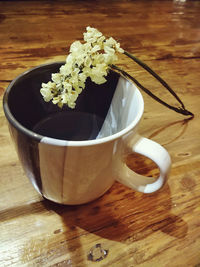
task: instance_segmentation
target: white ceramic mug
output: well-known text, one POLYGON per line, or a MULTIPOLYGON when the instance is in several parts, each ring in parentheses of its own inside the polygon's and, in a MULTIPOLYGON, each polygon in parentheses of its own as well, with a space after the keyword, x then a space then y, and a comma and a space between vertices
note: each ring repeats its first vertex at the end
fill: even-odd
POLYGON ((151 193, 157 191, 162 187, 166 180, 170 170, 171 162, 168 152, 159 144, 146 138, 142 137, 138 134, 138 126, 142 117, 144 106, 142 95, 135 85, 121 76, 117 78, 113 95, 102 126, 95 140, 73 141, 63 140, 41 135, 34 132, 32 128, 42 114, 52 108, 48 104, 43 101, 39 92, 41 82, 49 79, 51 73, 60 67, 61 63, 54 63, 39 66, 24 73, 13 80, 7 89, 4 96, 4 111, 9 123, 9 127, 22 165, 27 175, 38 192, 39 192, 46 198, 55 202, 65 204, 81 204, 89 202, 101 196, 117 181, 135 190, 145 193, 151 193), (137 174, 129 168, 123 160, 126 155, 131 152, 135 152, 143 155, 154 161, 159 166, 160 174, 157 179, 147 177, 137 174), (18 103, 21 98, 24 103, 18 103))

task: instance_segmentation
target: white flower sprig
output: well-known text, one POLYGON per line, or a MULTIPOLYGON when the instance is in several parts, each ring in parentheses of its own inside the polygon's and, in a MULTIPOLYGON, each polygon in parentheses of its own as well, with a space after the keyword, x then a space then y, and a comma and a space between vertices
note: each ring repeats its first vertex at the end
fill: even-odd
POLYGON ((42 83, 42 87, 40 91, 45 101, 47 102, 51 101, 61 107, 65 104, 71 108, 75 108, 75 103, 79 95, 85 87, 85 83, 88 76, 95 84, 102 84, 106 82, 106 77, 109 70, 109 66, 116 62, 118 58, 116 54, 117 52, 124 53, 124 50, 121 48, 119 43, 111 37, 107 39, 103 34, 96 29, 88 26, 86 29, 87 30, 83 35, 85 43, 81 43, 80 41, 76 41, 71 45, 70 50, 70 54, 67 56, 65 65, 61 66, 59 73, 52 74, 52 80, 47 83, 42 83))
POLYGON ((52 80, 47 83, 42 83, 42 87, 40 91, 45 101, 47 102, 51 101, 56 104, 61 108, 65 105, 71 108, 75 108, 77 98, 85 87, 85 83, 88 77, 96 84, 102 84, 106 82, 106 77, 110 69, 118 72, 123 76, 134 82, 137 86, 159 103, 174 111, 186 116, 194 117, 194 114, 186 109, 183 103, 176 93, 172 89, 159 75, 148 66, 136 57, 128 52, 123 50, 118 42, 111 37, 106 39, 104 35, 95 28, 87 27, 86 31, 83 35, 85 43, 81 43, 80 41, 76 41, 71 45, 69 54, 66 59, 66 63, 61 67, 58 73, 52 74, 52 80), (149 73, 172 94, 181 105, 178 107, 170 105, 155 95, 132 76, 128 73, 114 64, 118 60, 117 52, 122 53, 139 65, 149 73))

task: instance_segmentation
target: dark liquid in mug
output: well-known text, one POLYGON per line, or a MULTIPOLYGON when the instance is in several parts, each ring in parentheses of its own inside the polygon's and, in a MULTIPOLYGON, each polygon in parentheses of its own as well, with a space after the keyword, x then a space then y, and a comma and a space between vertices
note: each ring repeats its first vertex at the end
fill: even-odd
POLYGON ((60 112, 49 116, 42 120, 33 127, 33 131, 44 136, 58 139, 74 141, 79 141, 96 139, 97 136, 102 126, 104 119, 94 114, 87 113, 81 112, 60 112))

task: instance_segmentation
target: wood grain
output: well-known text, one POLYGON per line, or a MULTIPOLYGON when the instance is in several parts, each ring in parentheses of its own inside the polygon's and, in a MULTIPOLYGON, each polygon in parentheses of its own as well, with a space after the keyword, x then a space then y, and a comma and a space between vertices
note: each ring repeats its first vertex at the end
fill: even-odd
MULTIPOLYGON (((144 61, 166 80, 179 95, 188 109, 195 113, 195 118, 190 121, 162 106, 143 94, 145 102, 145 110, 139 133, 164 145, 171 155, 173 164, 170 177, 166 185, 157 193, 146 195, 136 192, 116 182, 110 190, 103 197, 89 204, 78 206, 61 206, 43 199, 36 192, 25 176, 20 165, 13 145, 10 138, 1 103, 0 116, 0 266, 109 266, 182 267, 186 266, 197 267, 200 263, 200 141, 199 137, 200 127, 200 91, 199 87, 200 51, 200 1, 101 1, 0 1, 0 95, 1 101, 5 89, 11 80, 24 71, 39 64, 65 59, 70 44, 75 40, 80 40, 85 27, 89 25, 97 28, 105 34, 119 40, 123 48, 134 54, 144 61), (99 243, 109 253, 102 261, 92 262, 88 256, 90 249, 99 243)), ((118 64, 134 76, 155 93, 172 104, 177 104, 156 81, 127 58, 121 57, 118 64)), ((150 161, 137 155, 129 155, 127 159, 128 166, 144 175, 158 176, 157 167, 150 161)))

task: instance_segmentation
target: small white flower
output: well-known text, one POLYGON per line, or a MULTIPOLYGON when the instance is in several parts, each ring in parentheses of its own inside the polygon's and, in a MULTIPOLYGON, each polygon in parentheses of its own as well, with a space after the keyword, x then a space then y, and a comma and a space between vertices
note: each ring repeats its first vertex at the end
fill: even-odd
POLYGON ((85 67, 89 67, 90 68, 92 64, 92 60, 90 56, 91 55, 87 55, 85 56, 84 65, 85 67))
POLYGON ((54 97, 52 101, 54 105, 55 104, 56 104, 60 102, 61 100, 61 96, 60 95, 55 97, 54 97))
POLYGON ((106 81, 105 77, 98 75, 91 74, 90 77, 93 82, 97 84, 102 84, 106 82, 106 81))
POLYGON ((70 108, 74 108, 75 106, 75 101, 76 101, 78 97, 78 93, 76 91, 72 91, 68 96, 68 105, 70 108))
POLYGON ((71 65, 66 63, 66 64, 61 66, 60 68, 60 72, 64 77, 68 76, 71 72, 72 70, 72 66, 71 65))
POLYGON ((64 89, 66 90, 64 91, 70 92, 72 89, 72 84, 68 82, 63 82, 62 84, 64 89))
POLYGON ((45 101, 48 102, 53 98, 53 94, 50 92, 52 91, 47 88, 41 88, 40 92, 42 95, 45 101))
POLYGON ((104 60, 104 54, 100 54, 96 53, 98 54, 93 55, 92 60, 92 65, 95 66, 95 65, 105 63, 107 66, 108 64, 107 65, 105 61, 104 60))
POLYGON ((96 43, 102 48, 100 49, 103 49, 105 38, 106 40, 105 36, 100 36, 102 37, 99 37, 96 43))
POLYGON ((115 40, 111 37, 104 42, 104 46, 112 48, 116 51, 120 53, 124 53, 124 51, 121 47, 120 49, 120 43, 116 42, 116 40, 115 40))
POLYGON ((123 50, 120 46, 120 43, 116 43, 116 51, 120 53, 124 53, 124 48, 123 50))
POLYGON ((70 47, 70 52, 73 53, 77 53, 82 50, 83 46, 80 41, 76 41, 72 43, 70 47))
POLYGON ((56 73, 52 74, 52 81, 55 83, 61 83, 62 81, 62 75, 59 73, 56 73))
POLYGON ((92 54, 97 52, 97 51, 101 50, 101 47, 99 45, 95 45, 91 50, 91 52, 92 54))
POLYGON ((105 53, 113 55, 115 54, 115 50, 109 46, 106 46, 105 44, 104 49, 105 53))
POLYGON ((61 101, 63 104, 67 104, 69 99, 67 94, 63 94, 61 97, 61 101))
POLYGON ((55 90, 55 86, 56 87, 54 83, 50 82, 46 83, 42 83, 42 88, 40 89, 40 93, 41 93, 45 101, 48 102, 53 98, 53 94, 52 91, 55 90))
POLYGON ((69 54, 66 59, 66 63, 67 65, 72 66, 74 62, 74 56, 73 58, 72 54, 69 54))
POLYGON ((87 41, 84 45, 83 43, 83 49, 85 54, 90 53, 90 52, 92 48, 92 47, 91 43, 87 43, 87 41))
POLYGON ((88 77, 84 74, 86 73, 80 73, 79 76, 79 80, 85 83, 85 82, 87 78, 88 77))
POLYGON ((86 29, 87 29, 87 32, 83 34, 84 36, 84 41, 88 42, 89 43, 95 43, 98 38, 102 36, 102 33, 97 30, 98 29, 92 28, 88 26, 86 29))
POLYGON ((118 58, 116 54, 106 54, 102 55, 104 56, 104 62, 108 65, 114 64, 112 63, 115 62, 118 58))

